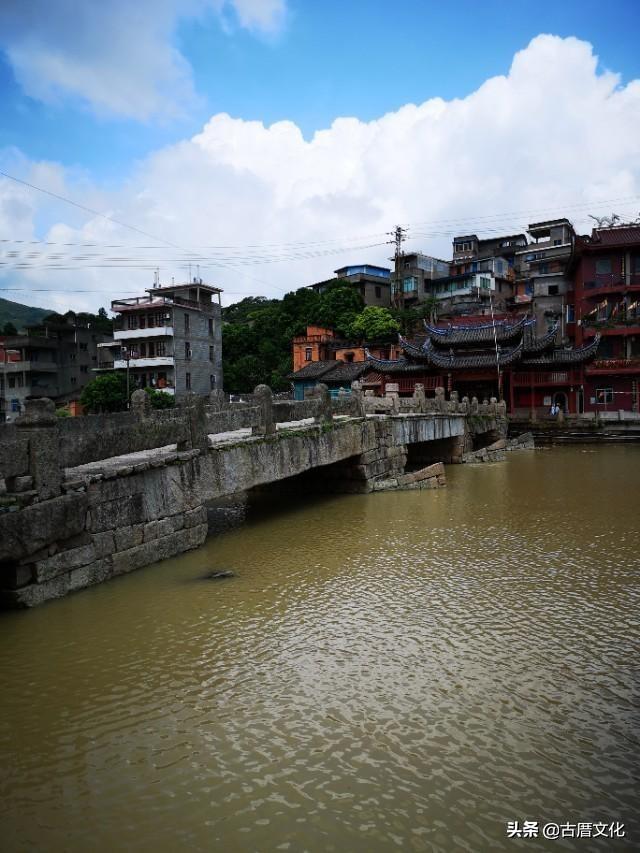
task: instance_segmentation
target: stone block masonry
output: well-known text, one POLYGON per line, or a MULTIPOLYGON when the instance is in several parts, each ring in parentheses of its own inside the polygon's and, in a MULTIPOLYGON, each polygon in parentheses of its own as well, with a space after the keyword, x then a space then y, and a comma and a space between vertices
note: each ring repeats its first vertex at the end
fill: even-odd
MULTIPOLYGON (((445 484, 443 461, 461 461, 462 449, 471 444, 467 413, 459 411, 419 412, 366 416, 358 394, 350 404, 354 415, 333 416, 327 389, 319 388, 314 398, 299 406, 296 402, 274 403, 267 387, 257 388, 250 403, 235 409, 216 395, 210 402, 192 397, 168 414, 149 411, 147 400, 133 394, 131 412, 61 426, 49 400, 28 403, 27 414, 9 429, 0 428, 0 605, 27 608, 201 546, 207 536, 206 503, 235 493, 305 475, 316 478, 312 485, 333 492, 370 492, 390 488, 436 488, 445 484), (439 456, 407 468, 413 449, 437 446, 439 456), (212 433, 212 429, 242 423, 241 435, 212 433), (298 414, 314 420, 276 429, 277 424, 298 414)), ((474 415, 473 432, 491 437, 502 428, 493 413, 474 415)))

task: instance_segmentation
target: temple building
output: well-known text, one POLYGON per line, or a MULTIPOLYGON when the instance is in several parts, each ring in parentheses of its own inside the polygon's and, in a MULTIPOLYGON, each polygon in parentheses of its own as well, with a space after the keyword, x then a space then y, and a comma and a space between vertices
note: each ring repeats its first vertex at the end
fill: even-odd
POLYGON ((506 399, 510 414, 545 414, 554 403, 567 413, 583 411, 584 399, 585 367, 595 357, 600 338, 596 337, 586 345, 576 348, 556 347, 557 325, 539 337, 535 333, 536 319, 525 316, 518 319, 465 325, 434 326, 424 322, 425 334, 410 340, 399 338, 401 353, 400 358, 382 359, 367 352, 368 371, 362 375, 362 385, 384 395, 388 382, 397 385, 400 394, 413 394, 416 383, 422 384, 427 393, 442 385, 449 392, 456 390, 460 396, 495 397, 506 399))

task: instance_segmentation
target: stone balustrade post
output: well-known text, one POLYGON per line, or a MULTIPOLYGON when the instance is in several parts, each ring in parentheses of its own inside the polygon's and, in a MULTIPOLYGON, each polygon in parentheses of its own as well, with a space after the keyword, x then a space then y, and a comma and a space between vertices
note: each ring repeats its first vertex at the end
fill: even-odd
POLYGON ((489 403, 489 413, 495 415, 497 414, 497 398, 493 397, 491 397, 489 403))
POLYGON ((327 385, 323 383, 318 383, 313 391, 313 395, 317 401, 317 411, 314 419, 316 424, 327 424, 332 422, 331 396, 327 385))
POLYGON ((365 417, 365 412, 364 397, 361 384, 359 381, 355 380, 351 384, 352 413, 354 417, 365 417))
POLYGON ((424 413, 426 410, 426 397, 424 387, 424 385, 420 383, 415 383, 414 390, 413 399, 416 413, 424 413))
POLYGON ((435 390, 435 409, 437 413, 446 413, 447 409, 447 402, 445 398, 445 390, 443 386, 438 386, 435 390))
POLYGON ((131 396, 130 408, 135 417, 140 420, 143 420, 149 416, 151 412, 151 404, 149 396, 143 389, 136 389, 131 396))
POLYGON ((468 396, 464 396, 462 399, 461 404, 461 412, 466 415, 469 414, 470 408, 470 402, 468 396))
POLYGON ((189 394, 185 400, 184 409, 187 420, 189 438, 178 446, 178 450, 189 449, 198 449, 206 453, 209 447, 206 408, 205 398, 194 394, 189 394))
POLYGON ((399 383, 387 383, 385 390, 385 398, 392 401, 392 405, 391 414, 398 414, 400 409, 399 402, 399 383))
POLYGON ((260 384, 254 390, 253 395, 255 403, 260 411, 260 425, 252 427, 252 434, 257 435, 272 435, 276 433, 276 425, 273 412, 273 397, 271 389, 266 384, 260 384))
POLYGON ((479 412, 479 402, 477 397, 473 396, 471 401, 471 405, 470 412, 473 415, 477 415, 479 412))
POLYGON ((460 410, 459 394, 457 390, 452 390, 450 394, 450 411, 453 413, 458 413, 460 410))
POLYGON ((27 434, 29 441, 29 474, 33 481, 32 486, 41 501, 61 494, 61 488, 63 471, 60 465, 59 433, 57 427, 57 419, 54 402, 47 397, 26 401, 24 414, 16 419, 16 426, 27 434))

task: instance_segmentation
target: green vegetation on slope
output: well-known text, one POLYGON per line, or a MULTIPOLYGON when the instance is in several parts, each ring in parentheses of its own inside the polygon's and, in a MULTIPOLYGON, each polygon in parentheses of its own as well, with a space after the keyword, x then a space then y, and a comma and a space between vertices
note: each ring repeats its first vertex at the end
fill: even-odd
POLYGON ((19 332, 27 325, 34 324, 42 321, 44 317, 52 312, 49 310, 30 306, 0 298, 0 329, 3 329, 6 324, 11 323, 19 332))

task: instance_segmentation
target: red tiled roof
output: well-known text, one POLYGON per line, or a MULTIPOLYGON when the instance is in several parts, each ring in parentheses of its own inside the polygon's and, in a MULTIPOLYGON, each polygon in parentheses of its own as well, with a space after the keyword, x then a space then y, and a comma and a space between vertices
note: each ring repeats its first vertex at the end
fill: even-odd
POLYGON ((640 225, 630 225, 610 228, 594 229, 591 238, 592 244, 607 245, 636 245, 640 246, 640 225))

